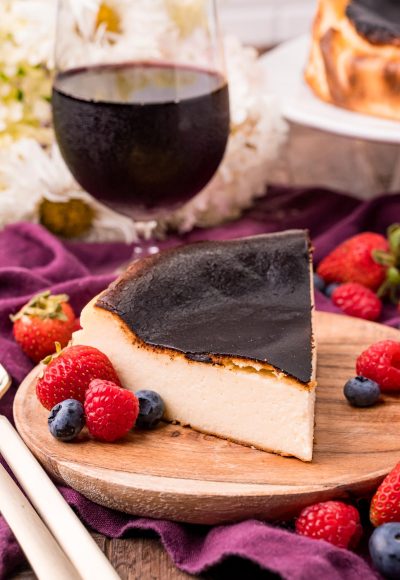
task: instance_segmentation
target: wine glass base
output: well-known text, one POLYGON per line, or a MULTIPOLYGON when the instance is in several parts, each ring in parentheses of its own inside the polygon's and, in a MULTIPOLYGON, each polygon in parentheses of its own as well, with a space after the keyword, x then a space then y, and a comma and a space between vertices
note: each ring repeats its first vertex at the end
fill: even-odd
POLYGON ((141 259, 157 254, 162 250, 153 240, 149 242, 138 243, 134 248, 130 260, 123 263, 113 272, 118 275, 124 272, 128 267, 132 263, 141 259))
POLYGON ((153 241, 152 244, 148 246, 139 246, 139 245, 135 247, 132 253, 132 259, 135 260, 154 255, 160 252, 161 250, 158 245, 155 245, 153 241))
POLYGON ((114 211, 131 219, 135 222, 154 223, 155 225, 159 222, 165 220, 184 205, 184 203, 178 203, 171 205, 167 205, 162 207, 148 208, 142 206, 130 205, 127 203, 119 203, 114 200, 109 200, 101 199, 99 200, 114 211))

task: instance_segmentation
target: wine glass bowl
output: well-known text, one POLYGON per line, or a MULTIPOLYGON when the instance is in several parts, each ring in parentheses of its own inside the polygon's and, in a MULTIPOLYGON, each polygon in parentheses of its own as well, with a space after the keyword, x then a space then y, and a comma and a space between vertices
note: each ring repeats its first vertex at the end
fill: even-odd
MULTIPOLYGON (((55 133, 64 160, 79 184, 97 199, 134 218, 147 219, 158 217, 183 205, 204 188, 216 172, 225 152, 230 127, 228 87, 224 69, 223 53, 214 0, 189 0, 198 9, 197 16, 182 29, 177 18, 177 9, 188 4, 188 0, 167 0, 156 2, 163 10, 157 26, 146 26, 131 40, 115 30, 117 21, 123 29, 124 18, 116 19, 110 37, 101 43, 96 36, 98 15, 91 35, 88 23, 84 21, 86 51, 75 50, 68 54, 66 37, 72 39, 82 22, 74 18, 77 0, 60 0, 60 15, 57 38, 57 73, 54 81, 52 102, 55 133), (137 41, 139 34, 143 34, 143 43, 137 41), (148 54, 142 47, 149 45, 148 54)), ((125 19, 142 16, 146 22, 152 21, 140 12, 150 8, 146 0, 130 0, 132 11, 125 14, 125 19)), ((126 0, 119 1, 126 7, 126 0)))

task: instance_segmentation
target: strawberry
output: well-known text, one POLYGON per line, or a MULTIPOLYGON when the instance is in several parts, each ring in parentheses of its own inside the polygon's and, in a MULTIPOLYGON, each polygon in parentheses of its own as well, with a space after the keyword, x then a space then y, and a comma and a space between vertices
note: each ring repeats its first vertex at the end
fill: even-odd
POLYGON ((372 500, 370 510, 370 520, 374 526, 379 526, 385 523, 392 522, 400 522, 400 463, 398 463, 394 469, 387 475, 377 490, 372 500))
POLYGON ((86 393, 84 408, 85 412, 87 428, 92 436, 97 439, 108 442, 113 442, 123 437, 133 428, 139 413, 139 402, 134 393, 118 386, 111 382, 97 379, 92 381, 86 393))
POLYGON ((55 352, 55 341, 63 347, 67 345, 71 338, 75 323, 75 314, 68 302, 69 298, 66 294, 56 295, 51 295, 50 290, 36 295, 15 315, 10 318, 14 322, 13 331, 15 339, 29 358, 37 363, 47 356, 55 352))
POLYGON ((107 356, 95 348, 89 346, 77 345, 59 351, 56 355, 44 361, 45 366, 43 374, 38 380, 36 388, 37 397, 43 406, 49 410, 59 403, 67 399, 74 399, 84 403, 85 395, 91 381, 96 378, 111 381, 116 384, 121 385, 116 372, 107 356))
POLYGON ((362 533, 359 514, 356 508, 352 506, 339 501, 327 501, 318 503, 303 509, 296 521, 295 527, 297 533, 311 538, 324 540, 338 547, 345 548, 355 548, 360 540, 362 533))
POLYGON ((332 282, 356 282, 363 285, 372 290, 376 290, 381 286, 385 279, 386 273, 386 269, 385 265, 377 263, 374 259, 373 255, 374 251, 389 252, 389 244, 385 237, 379 234, 371 232, 365 232, 354 236, 341 244, 321 261, 317 269, 318 275, 328 284, 332 282))
POLYGON ((400 342, 393 340, 382 340, 373 344, 361 353, 357 359, 356 366, 356 370, 357 374, 377 382, 383 392, 400 391, 400 342))
POLYGON ((332 293, 332 301, 337 306, 347 315, 373 321, 378 319, 382 310, 382 302, 373 291, 357 283, 346 283, 338 286, 332 293))

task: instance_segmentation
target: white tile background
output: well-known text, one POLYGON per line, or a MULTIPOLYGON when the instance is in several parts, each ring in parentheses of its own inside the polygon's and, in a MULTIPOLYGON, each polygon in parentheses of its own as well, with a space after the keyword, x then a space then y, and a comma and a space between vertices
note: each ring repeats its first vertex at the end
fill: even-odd
POLYGON ((217 0, 219 7, 223 29, 227 32, 231 32, 238 36, 243 42, 263 47, 272 45, 297 35, 305 33, 309 30, 316 7, 316 0, 217 0))

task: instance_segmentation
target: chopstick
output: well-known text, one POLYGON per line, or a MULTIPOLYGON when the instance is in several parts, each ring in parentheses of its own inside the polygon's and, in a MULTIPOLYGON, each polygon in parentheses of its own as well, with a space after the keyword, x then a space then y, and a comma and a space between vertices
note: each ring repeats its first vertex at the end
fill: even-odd
POLYGON ((0 365, 0 400, 2 397, 8 390, 11 385, 11 377, 1 364, 0 365))
MULTIPOLYGON (((58 580, 79 580, 80 578, 73 566, 38 515, 32 506, 2 465, 0 465, 0 512, 9 525, 38 578, 48 579, 54 576, 56 570, 58 580)), ((7 391, 11 384, 11 377, 0 363, 0 399, 7 391)))
POLYGON ((29 502, 1 464, 0 466, 0 512, 9 525, 38 578, 47 580, 54 577, 58 580, 79 580, 80 578, 73 566, 29 502))
MULTIPOLYGON (((115 580, 120 578, 86 529, 62 496, 6 417, 0 415, 0 452, 9 466, 40 516, 74 566, 82 580, 115 580)), ((55 569, 53 576, 58 577, 55 569)), ((43 578, 48 580, 48 576, 43 578)))

